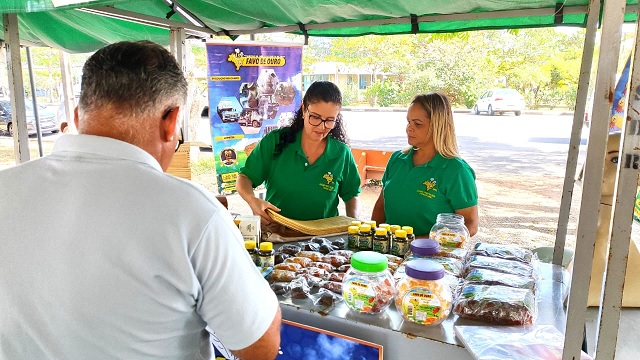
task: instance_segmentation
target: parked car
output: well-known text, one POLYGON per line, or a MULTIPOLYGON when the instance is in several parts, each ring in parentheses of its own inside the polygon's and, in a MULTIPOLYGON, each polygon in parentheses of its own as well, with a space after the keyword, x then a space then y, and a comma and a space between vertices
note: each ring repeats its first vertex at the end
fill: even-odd
MULTIPOLYGON (((59 128, 56 119, 56 113, 44 107, 39 106, 38 113, 40 121, 40 127, 42 133, 50 132, 55 133, 59 131, 59 128)), ((11 136, 13 136, 13 128, 11 106, 10 100, 0 100, 0 129, 7 132, 11 136)), ((36 127, 34 111, 31 100, 25 98, 25 102, 27 121, 27 126, 28 134, 32 135, 36 134, 36 127)))
POLYGON ((504 88, 502 89, 491 89, 482 94, 474 106, 473 110, 476 115, 481 112, 485 112, 489 115, 493 115, 497 113, 502 114, 506 112, 512 112, 517 116, 521 115, 525 106, 525 101, 523 96, 515 89, 504 88))

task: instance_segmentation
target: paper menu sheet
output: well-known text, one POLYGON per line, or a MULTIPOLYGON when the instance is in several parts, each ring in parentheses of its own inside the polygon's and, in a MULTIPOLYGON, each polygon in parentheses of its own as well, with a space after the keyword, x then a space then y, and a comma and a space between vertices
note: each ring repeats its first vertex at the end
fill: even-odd
MULTIPOLYGON (((509 326, 470 326, 454 325, 456 335, 475 359, 480 360, 501 360, 505 359, 518 360, 561 360, 564 343, 564 335, 551 325, 509 326)), ((580 360, 594 360, 582 351, 580 360)))

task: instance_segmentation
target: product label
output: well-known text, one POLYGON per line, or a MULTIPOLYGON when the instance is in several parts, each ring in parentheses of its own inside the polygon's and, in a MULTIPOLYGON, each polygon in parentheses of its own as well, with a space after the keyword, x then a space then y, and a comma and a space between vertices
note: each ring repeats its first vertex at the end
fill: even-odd
POLYGON ((358 248, 361 250, 371 250, 373 247, 372 240, 372 236, 370 235, 359 235, 358 238, 358 248))
POLYGON ((258 256, 258 258, 259 264, 255 264, 262 267, 273 267, 274 265, 274 256, 272 255, 268 256, 258 256))
POLYGON ((378 252, 383 254, 387 254, 389 251, 389 242, 386 240, 373 240, 373 251, 378 252))
POLYGON ((439 232, 434 235, 432 233, 431 237, 437 241, 443 246, 454 247, 461 248, 464 243, 466 239, 465 236, 456 233, 448 232, 442 231, 444 232, 439 232))
POLYGON ((437 321, 441 317, 443 309, 439 297, 429 290, 425 288, 414 288, 407 292, 402 299, 402 310, 406 319, 419 324, 431 324, 437 321))
POLYGON ((353 249, 357 249, 358 247, 358 235, 356 234, 349 234, 348 237, 348 248, 353 249))
POLYGON ((409 250, 409 246, 408 242, 404 241, 402 242, 394 241, 391 247, 391 254, 397 256, 404 257, 408 251, 409 250))
POLYGON ((354 278, 348 280, 343 286, 343 295, 345 303, 352 309, 361 312, 370 312, 375 304, 375 292, 370 281, 360 278, 354 278))

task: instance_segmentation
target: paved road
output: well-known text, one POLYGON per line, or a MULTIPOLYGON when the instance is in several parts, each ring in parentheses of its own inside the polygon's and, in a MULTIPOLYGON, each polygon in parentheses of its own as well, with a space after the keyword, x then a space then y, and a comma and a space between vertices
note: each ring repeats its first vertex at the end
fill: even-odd
MULTIPOLYGON (((462 157, 479 169, 503 168, 504 172, 526 174, 532 172, 538 174, 551 171, 551 175, 564 176, 564 172, 573 118, 568 115, 524 115, 517 117, 512 115, 492 116, 457 113, 454 116, 458 142, 462 157)), ((405 130, 406 122, 405 113, 391 112, 387 113, 375 112, 345 112, 344 116, 347 129, 353 147, 386 150, 397 150, 407 146, 405 130)), ((588 129, 583 128, 581 149, 585 147, 588 129)))

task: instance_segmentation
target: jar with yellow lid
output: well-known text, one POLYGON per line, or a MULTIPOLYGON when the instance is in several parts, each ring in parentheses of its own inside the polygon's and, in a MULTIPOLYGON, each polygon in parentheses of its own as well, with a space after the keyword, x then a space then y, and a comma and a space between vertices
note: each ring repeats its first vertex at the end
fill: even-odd
POLYGON ((407 236, 406 231, 401 229, 396 229, 394 235, 394 239, 391 245, 390 253, 395 256, 404 257, 409 250, 409 244, 406 237, 407 236))
POLYGON ((406 231, 406 235, 407 241, 410 245, 415 239, 415 236, 413 231, 413 227, 409 226, 402 226, 402 228, 401 229, 406 231))
POLYGON ((260 263, 258 256, 258 252, 256 248, 256 242, 252 240, 248 240, 244 242, 245 246, 245 248, 249 254, 252 260, 255 265, 259 265, 260 263))
POLYGON ((398 294, 395 300, 395 304, 397 309, 402 315, 405 320, 424 325, 435 325, 439 324, 447 318, 451 312, 452 300, 452 296, 450 288, 443 280, 445 272, 442 265, 431 260, 425 259, 418 259, 409 261, 405 265, 405 274, 401 277, 397 283, 398 294))
POLYGON ((264 267, 273 267, 275 262, 275 252, 273 249, 273 244, 270 242, 260 242, 260 249, 258 252, 259 263, 260 262, 259 266, 264 267))
POLYGON ((360 225, 358 235, 358 250, 373 250, 373 236, 371 233, 371 229, 370 225, 365 223, 365 224, 360 225))
POLYGON ((358 240, 359 226, 358 226, 353 225, 348 227, 347 246, 347 248, 351 250, 358 249, 358 240))
POLYGON ((388 230, 384 227, 378 227, 372 240, 373 247, 373 251, 384 254, 387 254, 389 251, 389 241, 388 230))

